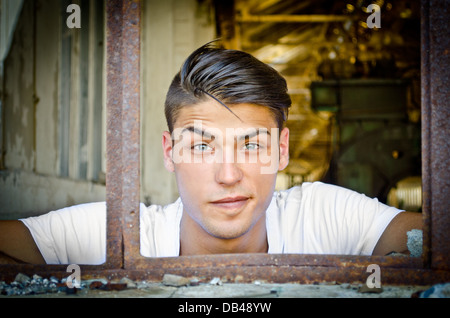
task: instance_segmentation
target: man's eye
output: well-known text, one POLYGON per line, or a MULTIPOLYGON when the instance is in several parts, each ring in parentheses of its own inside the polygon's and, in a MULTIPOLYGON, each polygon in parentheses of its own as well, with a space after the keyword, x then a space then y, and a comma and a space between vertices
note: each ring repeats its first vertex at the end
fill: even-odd
POLYGON ((258 150, 260 147, 261 146, 257 143, 246 143, 244 146, 245 150, 258 150))
POLYGON ((200 144, 196 144, 192 146, 192 149, 195 151, 203 152, 206 151, 210 151, 212 150, 212 146, 211 148, 208 144, 202 143, 200 144))

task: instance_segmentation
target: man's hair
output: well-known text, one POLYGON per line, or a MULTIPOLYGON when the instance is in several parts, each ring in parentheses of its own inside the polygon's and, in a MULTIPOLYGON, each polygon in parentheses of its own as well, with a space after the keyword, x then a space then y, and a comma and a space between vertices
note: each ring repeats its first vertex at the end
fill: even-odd
POLYGON ((280 130, 287 118, 288 110, 291 105, 291 99, 287 92, 287 85, 285 80, 276 70, 247 53, 241 51, 218 48, 209 43, 194 51, 188 58, 172 81, 167 94, 165 104, 165 114, 169 130, 171 133, 179 111, 183 107, 197 104, 204 101, 209 97, 214 99, 232 112, 228 105, 247 103, 269 107, 280 130))

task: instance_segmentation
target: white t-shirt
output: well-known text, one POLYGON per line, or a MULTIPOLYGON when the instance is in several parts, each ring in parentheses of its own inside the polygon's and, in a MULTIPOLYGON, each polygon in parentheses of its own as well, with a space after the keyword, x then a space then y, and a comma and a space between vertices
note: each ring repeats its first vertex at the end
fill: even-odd
MULTIPOLYGON (((266 224, 269 248, 268 253, 277 253, 371 255, 375 246, 388 224, 401 210, 383 204, 362 194, 340 187, 319 182, 305 183, 287 190, 275 192, 266 213, 266 224)), ((36 217, 21 219, 30 231, 47 264, 100 264, 106 261, 106 202, 83 204, 55 211, 36 217)), ((148 207, 141 203, 140 208, 140 251, 143 256, 154 257, 178 256, 180 245, 180 224, 183 208, 182 202, 179 200, 166 206, 152 205, 148 207)))

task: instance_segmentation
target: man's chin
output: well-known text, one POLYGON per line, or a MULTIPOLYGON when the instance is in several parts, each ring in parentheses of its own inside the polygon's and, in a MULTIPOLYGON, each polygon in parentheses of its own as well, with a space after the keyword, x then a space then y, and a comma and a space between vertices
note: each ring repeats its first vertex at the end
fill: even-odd
POLYGON ((204 226, 203 229, 211 236, 217 239, 226 240, 233 240, 238 239, 246 234, 250 229, 250 227, 248 227, 242 226, 234 228, 224 228, 223 226, 219 228, 216 226, 204 226))
POLYGON ((231 220, 222 220, 205 224, 205 228, 209 234, 213 237, 218 239, 229 240, 234 240, 239 239, 248 234, 254 227, 257 223, 257 221, 250 219, 246 219, 242 218, 235 218, 231 220))

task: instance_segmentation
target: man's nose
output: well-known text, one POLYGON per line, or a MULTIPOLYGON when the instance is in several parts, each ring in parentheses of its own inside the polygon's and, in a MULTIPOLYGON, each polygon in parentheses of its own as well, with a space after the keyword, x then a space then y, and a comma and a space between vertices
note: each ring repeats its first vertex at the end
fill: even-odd
POLYGON ((223 161, 217 164, 216 181, 220 184, 228 186, 233 185, 241 180, 243 176, 243 172, 238 162, 236 162, 236 157, 232 153, 228 152, 228 153, 223 155, 223 161))

